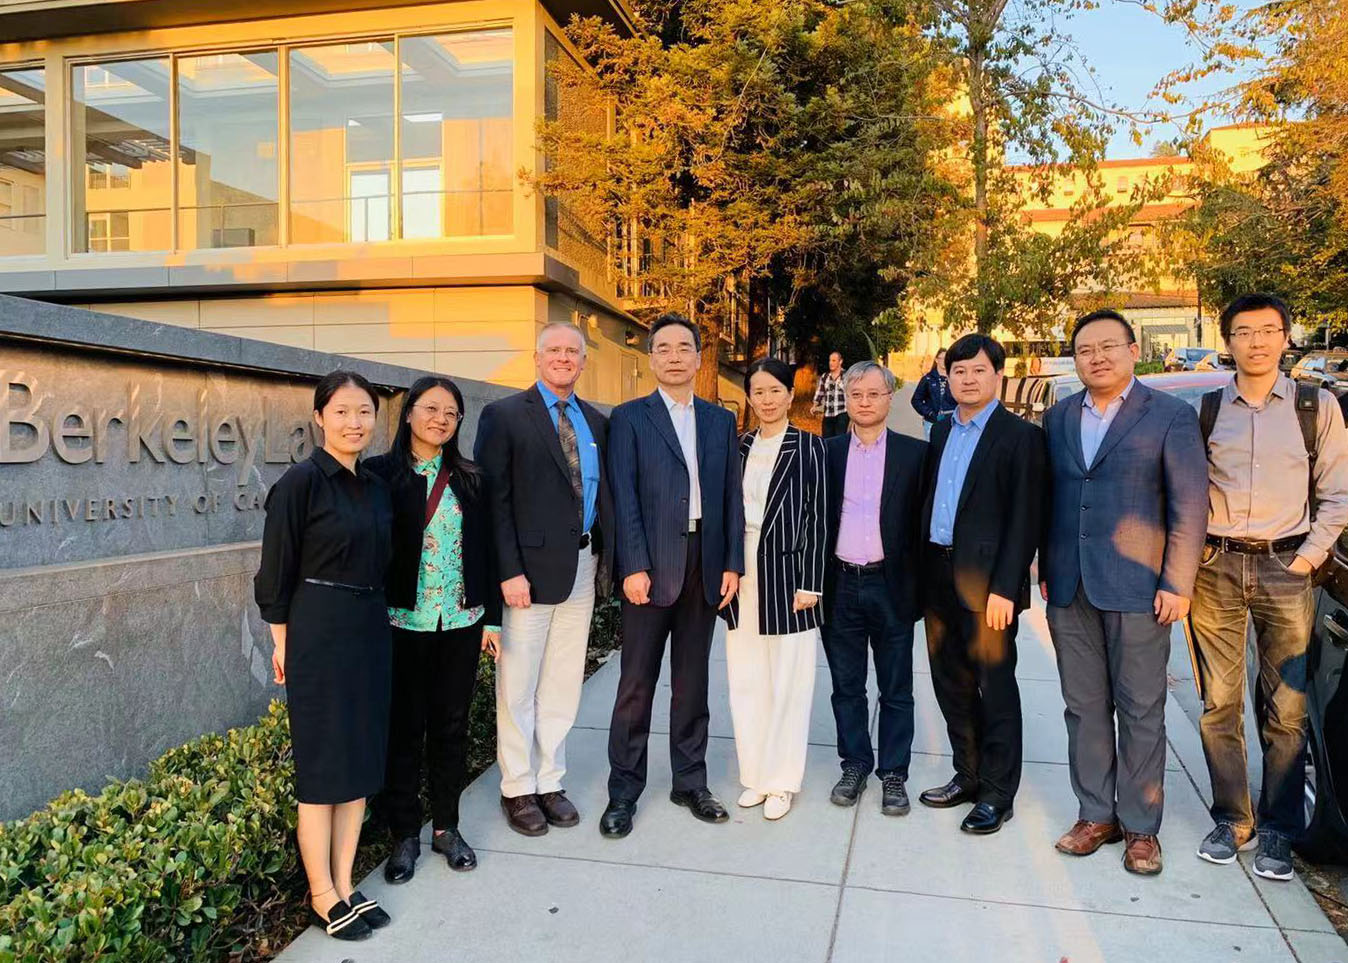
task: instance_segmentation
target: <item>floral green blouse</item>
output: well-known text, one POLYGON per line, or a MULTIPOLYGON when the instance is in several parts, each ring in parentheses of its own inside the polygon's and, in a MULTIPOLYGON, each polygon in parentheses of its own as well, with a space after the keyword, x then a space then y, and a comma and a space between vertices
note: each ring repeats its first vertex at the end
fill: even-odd
MULTIPOLYGON (((468 627, 483 619, 483 606, 465 607, 462 546, 462 510, 451 488, 446 486, 435 513, 425 530, 418 579, 415 609, 388 608, 391 625, 407 630, 425 632, 468 627)), ((440 469, 441 455, 417 465, 414 470, 428 480, 428 492, 440 469)))

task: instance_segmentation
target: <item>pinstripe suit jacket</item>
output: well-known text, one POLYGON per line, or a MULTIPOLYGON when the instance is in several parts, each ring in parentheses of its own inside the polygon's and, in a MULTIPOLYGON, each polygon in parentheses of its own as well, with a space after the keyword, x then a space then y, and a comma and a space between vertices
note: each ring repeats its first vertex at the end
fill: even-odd
MULTIPOLYGON (((608 462, 615 512, 616 575, 619 583, 629 575, 645 570, 651 579, 650 604, 669 607, 680 597, 687 560, 687 528, 690 481, 679 440, 659 391, 615 407, 610 416, 608 462)), ((713 607, 720 604, 723 571, 744 572, 743 540, 744 528, 741 474, 735 456, 737 440, 733 413, 696 397, 694 404, 699 485, 701 494, 701 562, 704 596, 713 607)))
MULTIPOLYGON (((826 563, 827 523, 827 469, 822 438, 788 425, 774 467, 756 555, 759 600, 758 631, 764 635, 784 635, 816 629, 822 624, 822 603, 797 613, 792 610, 797 589, 823 594, 826 563)), ((742 473, 758 430, 741 435, 739 451, 742 473)), ((728 605, 727 619, 731 629, 739 626, 739 596, 728 605)))

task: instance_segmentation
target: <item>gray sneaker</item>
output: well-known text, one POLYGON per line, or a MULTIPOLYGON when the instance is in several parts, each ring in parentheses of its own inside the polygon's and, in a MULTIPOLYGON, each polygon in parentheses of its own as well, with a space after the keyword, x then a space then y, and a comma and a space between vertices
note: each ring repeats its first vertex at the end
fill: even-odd
POLYGON ((1256 875, 1266 879, 1285 881, 1291 880, 1294 874, 1291 853, 1290 841, 1287 837, 1273 831, 1260 831, 1258 841, 1259 848, 1253 866, 1256 875))
POLYGON ((1252 849, 1258 844, 1254 834, 1247 832, 1239 842, 1236 828, 1229 823, 1221 822, 1204 838, 1197 851, 1197 855, 1202 859, 1215 864, 1224 865, 1234 862, 1238 852, 1252 849))

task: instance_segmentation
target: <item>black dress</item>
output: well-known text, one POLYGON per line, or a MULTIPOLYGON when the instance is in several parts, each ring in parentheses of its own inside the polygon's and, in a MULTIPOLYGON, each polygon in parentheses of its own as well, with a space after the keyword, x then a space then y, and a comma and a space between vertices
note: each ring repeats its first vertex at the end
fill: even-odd
POLYGON ((392 505, 386 483, 360 464, 354 474, 320 448, 308 460, 290 468, 268 493, 260 570, 255 579, 255 598, 265 622, 287 625, 285 676, 295 767, 296 798, 302 803, 337 804, 367 797, 381 789, 385 768, 391 680, 390 631, 383 588, 391 550, 392 505))

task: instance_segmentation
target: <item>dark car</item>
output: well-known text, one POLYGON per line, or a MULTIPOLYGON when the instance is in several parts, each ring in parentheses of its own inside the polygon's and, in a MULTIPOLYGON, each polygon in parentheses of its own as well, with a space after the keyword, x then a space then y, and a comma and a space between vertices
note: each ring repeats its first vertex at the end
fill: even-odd
MULTIPOLYGON (((1348 660, 1348 532, 1337 542, 1333 555, 1333 574, 1315 594, 1315 622, 1307 657, 1308 748, 1305 790, 1306 832, 1296 844, 1297 852, 1310 861, 1331 863, 1348 862, 1348 687, 1342 684, 1345 665, 1348 660)), ((1202 395, 1227 383, 1232 374, 1223 372, 1197 372, 1144 376, 1138 379, 1153 388, 1176 395, 1199 409, 1202 395)), ((1247 655, 1249 691, 1254 693, 1258 663, 1252 650, 1247 655)))

